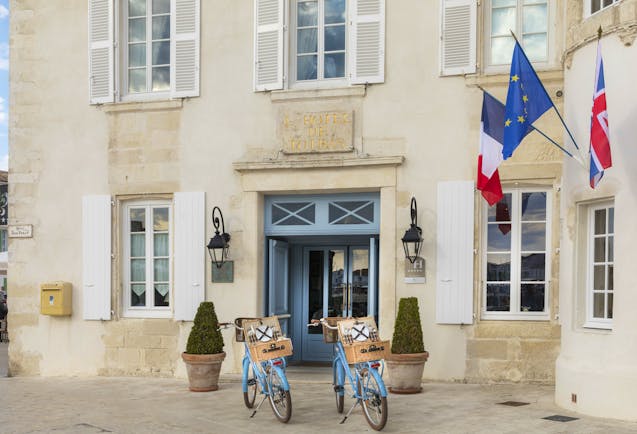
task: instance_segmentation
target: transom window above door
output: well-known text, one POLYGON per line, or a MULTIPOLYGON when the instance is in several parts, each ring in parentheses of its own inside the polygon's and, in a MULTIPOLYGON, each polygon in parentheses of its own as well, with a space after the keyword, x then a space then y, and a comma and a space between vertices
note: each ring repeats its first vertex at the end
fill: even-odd
POLYGON ((298 195, 290 196, 267 196, 265 202, 265 227, 266 235, 298 235, 363 234, 377 234, 379 230, 379 211, 380 199, 378 193, 324 195, 307 196, 298 195))

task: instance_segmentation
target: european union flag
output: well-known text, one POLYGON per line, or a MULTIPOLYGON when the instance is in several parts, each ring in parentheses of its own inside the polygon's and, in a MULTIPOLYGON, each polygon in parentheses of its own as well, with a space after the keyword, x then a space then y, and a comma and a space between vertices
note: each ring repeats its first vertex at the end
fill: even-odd
POLYGON ((505 110, 505 121, 503 151, 503 159, 508 159, 526 135, 532 130, 531 125, 550 108, 554 105, 524 52, 518 42, 516 41, 511 64, 510 77, 505 110))

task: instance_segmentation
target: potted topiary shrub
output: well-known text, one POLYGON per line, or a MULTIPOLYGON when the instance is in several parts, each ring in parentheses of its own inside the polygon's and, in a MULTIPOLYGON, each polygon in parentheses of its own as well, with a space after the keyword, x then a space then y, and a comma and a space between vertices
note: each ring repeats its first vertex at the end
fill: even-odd
POLYGON ((223 338, 219 328, 213 302, 205 301, 199 305, 187 343, 186 350, 181 356, 186 365, 190 391, 204 392, 217 390, 221 364, 225 357, 223 350, 223 338))
POLYGON ((391 384, 389 388, 390 392, 408 394, 422 392, 421 381, 425 363, 428 359, 429 353, 425 350, 418 306, 418 301, 416 297, 411 297, 400 299, 391 348, 391 355, 386 361, 391 384))

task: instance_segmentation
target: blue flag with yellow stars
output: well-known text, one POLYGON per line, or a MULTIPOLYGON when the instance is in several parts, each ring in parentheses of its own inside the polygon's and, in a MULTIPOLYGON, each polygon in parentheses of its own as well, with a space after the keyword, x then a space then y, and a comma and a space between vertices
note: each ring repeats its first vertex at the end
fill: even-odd
POLYGON ((504 159, 508 159, 526 135, 532 130, 531 125, 553 105, 552 101, 518 42, 516 42, 512 58, 505 112, 505 120, 503 154, 504 159))

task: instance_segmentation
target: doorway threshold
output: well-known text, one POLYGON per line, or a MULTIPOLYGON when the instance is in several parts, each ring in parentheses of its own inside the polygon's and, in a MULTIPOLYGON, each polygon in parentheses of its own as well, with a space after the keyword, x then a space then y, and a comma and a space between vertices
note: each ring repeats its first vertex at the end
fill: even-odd
POLYGON ((292 383, 311 383, 332 384, 333 380, 332 368, 330 362, 298 362, 289 365, 286 369, 286 373, 288 380, 292 383))

